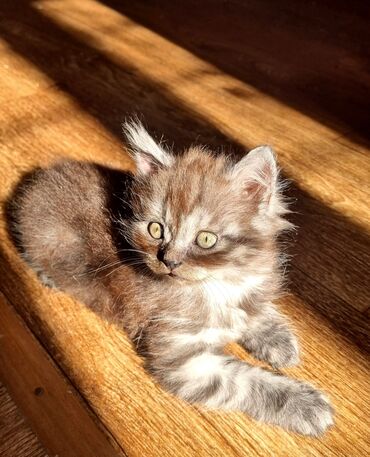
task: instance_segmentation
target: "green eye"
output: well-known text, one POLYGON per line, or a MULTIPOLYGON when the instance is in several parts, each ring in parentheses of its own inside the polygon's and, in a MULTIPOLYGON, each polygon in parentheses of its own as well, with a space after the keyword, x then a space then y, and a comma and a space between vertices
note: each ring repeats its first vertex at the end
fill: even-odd
POLYGON ((154 222, 150 222, 148 226, 148 231, 151 236, 155 239, 161 239, 163 236, 163 227, 160 223, 154 222))
POLYGON ((214 233, 205 231, 202 231, 197 235, 196 242, 201 248, 206 249, 212 248, 216 243, 217 241, 217 237, 214 233))

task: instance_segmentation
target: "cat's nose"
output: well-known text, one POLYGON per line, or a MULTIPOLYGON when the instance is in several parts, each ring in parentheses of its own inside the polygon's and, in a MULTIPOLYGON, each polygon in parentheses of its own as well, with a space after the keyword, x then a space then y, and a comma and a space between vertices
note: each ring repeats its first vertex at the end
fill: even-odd
POLYGON ((169 260, 164 258, 163 261, 164 264, 171 270, 173 270, 181 265, 182 263, 181 261, 169 260))

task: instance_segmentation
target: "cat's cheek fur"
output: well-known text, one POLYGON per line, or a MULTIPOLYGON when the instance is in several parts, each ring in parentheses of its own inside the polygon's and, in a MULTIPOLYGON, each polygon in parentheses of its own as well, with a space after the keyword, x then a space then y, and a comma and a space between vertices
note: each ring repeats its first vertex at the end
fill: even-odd
POLYGON ((180 278, 182 278, 189 281, 196 281, 194 282, 202 281, 206 280, 209 276, 210 272, 206 269, 198 266, 187 265, 189 264, 185 263, 184 264, 177 268, 176 267, 175 274, 180 278))
POLYGON ((167 267, 161 262, 153 256, 149 256, 151 257, 146 258, 146 264, 154 274, 161 276, 164 275, 168 275, 169 271, 167 267))

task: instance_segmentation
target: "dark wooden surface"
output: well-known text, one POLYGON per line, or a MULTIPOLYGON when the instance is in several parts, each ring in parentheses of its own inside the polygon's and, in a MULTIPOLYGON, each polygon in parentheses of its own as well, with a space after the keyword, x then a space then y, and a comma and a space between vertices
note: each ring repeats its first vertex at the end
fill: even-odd
MULTIPOLYGON (((277 5, 274 0, 213 0, 173 2, 168 0, 150 0, 143 2, 123 2, 119 0, 104 0, 103 3, 139 22, 229 74, 262 92, 274 97, 345 134, 357 133, 369 136, 369 103, 370 77, 369 73, 370 9, 368 2, 360 0, 353 1, 350 6, 346 0, 327 0, 306 2, 291 0, 285 0, 277 5)), ((242 99, 247 96, 247 92, 231 87, 225 87, 225 91, 242 99)))
MULTIPOLYGON (((3 214, 0 229, 0 288, 91 408, 99 428, 129 456, 298 456, 361 456, 369 454, 369 360, 369 183, 370 177, 369 138, 368 7, 366 2, 282 2, 262 1, 182 2, 158 1, 134 2, 79 0, 2 1, 0 7, 0 199, 4 203, 23 174, 37 166, 44 166, 62 156, 88 160, 123 169, 132 166, 122 147, 120 124, 127 114, 142 113, 150 130, 159 137, 164 134, 170 144, 175 143, 178 151, 195 141, 240 152, 259 144, 273 144, 284 173, 293 183, 290 190, 294 212, 291 217, 298 227, 288 252, 293 255, 289 274, 291 294, 280 302, 297 329, 303 350, 302 364, 287 373, 309 380, 328 392, 337 411, 335 427, 320 441, 299 437, 274 428, 258 425, 241 414, 202 413, 165 394, 148 376, 123 333, 62 294, 45 290, 20 260, 9 239, 3 214)), ((67 424, 60 420, 60 434, 50 446, 56 454, 59 440, 63 441, 67 424)), ((24 407, 26 393, 19 389, 12 395, 17 404, 24 407)), ((18 364, 21 377, 26 365, 18 364)), ((75 457, 86 455, 79 449, 75 457)), ((7 362, 15 363, 13 355, 7 362)))
POLYGON ((25 418, 10 396, 6 388, 0 382, 0 457, 49 457, 39 440, 30 428, 25 418))
MULTIPOLYGON (((124 455, 116 444, 114 449, 101 429, 100 430, 92 415, 83 403, 71 383, 65 378, 22 322, 4 296, 0 293, 0 312, 1 316, 0 325, 0 378, 6 385, 10 393, 26 416, 30 425, 41 441, 53 456, 56 454, 60 457, 82 456, 89 457, 118 457, 124 455)), ((18 443, 22 436, 14 436, 15 432, 21 433, 18 427, 7 431, 14 441, 13 446, 3 447, 4 456, 15 457, 18 443)), ((37 444, 36 437, 24 431, 22 434, 27 443, 24 443, 23 455, 27 455, 28 448, 37 444)), ((4 407, 0 410, 4 415, 4 419, 11 423, 10 414, 15 414, 14 410, 5 414, 4 407)), ((35 451, 42 455, 41 450, 36 447, 35 451)), ((5 395, 3 399, 10 401, 5 395)), ((8 433, 4 433, 4 439, 8 433)))

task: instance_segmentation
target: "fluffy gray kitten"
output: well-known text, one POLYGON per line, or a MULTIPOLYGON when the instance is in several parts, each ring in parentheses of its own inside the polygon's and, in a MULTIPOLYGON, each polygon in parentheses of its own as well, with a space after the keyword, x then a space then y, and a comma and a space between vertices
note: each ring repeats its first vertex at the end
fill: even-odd
POLYGON ((333 411, 324 395, 310 385, 251 365, 223 352, 228 342, 239 342, 257 358, 277 368, 295 365, 299 361, 297 341, 285 319, 273 304, 281 288, 281 276, 277 235, 291 226, 283 217, 288 211, 281 194, 277 167, 272 150, 266 146, 256 148, 236 163, 224 155, 214 155, 205 148, 193 147, 177 158, 155 142, 139 122, 124 125, 137 167, 135 175, 116 172, 91 164, 67 161, 37 172, 18 188, 10 205, 14 231, 25 259, 45 281, 71 294, 107 318, 113 319, 123 327, 145 359, 147 368, 166 389, 189 402, 212 408, 243 411, 256 419, 307 435, 320 435, 333 423, 333 411))

